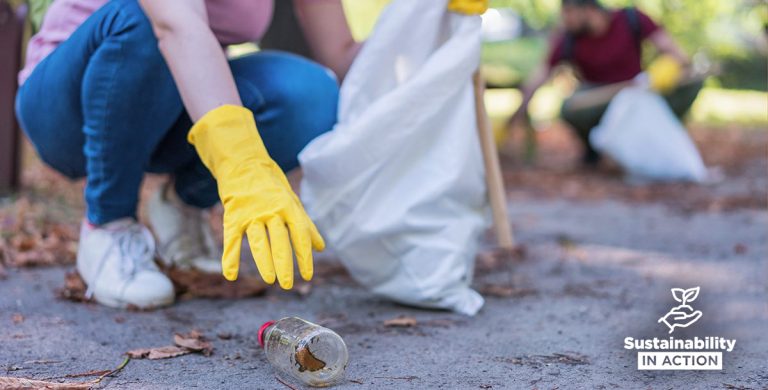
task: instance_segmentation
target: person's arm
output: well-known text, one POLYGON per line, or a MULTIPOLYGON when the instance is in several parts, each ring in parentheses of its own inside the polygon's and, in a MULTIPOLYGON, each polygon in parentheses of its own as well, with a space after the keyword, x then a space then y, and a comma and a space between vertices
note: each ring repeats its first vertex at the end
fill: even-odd
POLYGON ((552 68, 545 62, 539 66, 524 84, 521 89, 522 95, 522 100, 520 105, 512 117, 510 118, 509 123, 519 123, 520 120, 527 120, 529 104, 534 94, 550 77, 552 73, 552 68))
POLYGON ((690 61, 688 57, 665 30, 660 28, 651 34, 648 38, 660 53, 667 54, 675 58, 679 62, 684 65, 688 65, 690 61))
POLYGON ((531 75, 530 74, 521 89, 522 95, 522 100, 520 105, 513 116, 509 120, 509 124, 516 123, 523 119, 528 120, 528 107, 531 100, 536 91, 552 77, 553 70, 563 59, 563 48, 565 39, 565 35, 560 29, 556 29, 549 36, 548 52, 540 64, 531 75))
POLYGON ((196 121, 213 109, 226 104, 241 106, 241 101, 223 49, 210 29, 204 0, 140 0, 141 5, 151 22, 157 38, 160 50, 170 69, 187 111, 192 119, 196 121))
POLYGON ((354 40, 348 25, 341 0, 294 0, 297 17, 312 52, 316 60, 329 68, 342 80, 362 45, 354 40))
POLYGON ((194 147, 201 160, 215 178, 224 210, 223 221, 223 234, 222 273, 227 280, 236 280, 239 270, 242 239, 246 234, 259 272, 265 282, 272 284, 277 280, 282 288, 291 289, 294 282, 294 252, 302 279, 311 280, 313 273, 313 250, 322 251, 325 244, 316 227, 307 214, 280 167, 271 159, 258 131, 253 113, 243 106, 223 50, 209 27, 204 0, 139 0, 153 25, 160 50, 169 67, 188 113, 195 123, 188 133, 187 139, 194 147))

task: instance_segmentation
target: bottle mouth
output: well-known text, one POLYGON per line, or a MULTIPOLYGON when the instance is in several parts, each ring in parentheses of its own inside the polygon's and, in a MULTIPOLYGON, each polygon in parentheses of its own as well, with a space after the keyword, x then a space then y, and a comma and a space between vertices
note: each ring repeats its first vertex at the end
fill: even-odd
POLYGON ((268 327, 269 327, 275 323, 275 321, 268 321, 261 325, 258 331, 258 339, 259 345, 263 348, 265 344, 264 343, 264 333, 268 327))

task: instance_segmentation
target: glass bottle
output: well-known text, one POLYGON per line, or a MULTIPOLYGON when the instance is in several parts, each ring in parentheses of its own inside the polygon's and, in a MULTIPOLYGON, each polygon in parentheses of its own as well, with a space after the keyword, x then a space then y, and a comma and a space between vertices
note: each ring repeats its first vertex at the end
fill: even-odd
POLYGON ((268 361, 281 373, 295 379, 304 384, 316 387, 327 387, 338 383, 343 379, 348 360, 348 351, 342 338, 336 333, 329 329, 296 317, 288 317, 275 321, 268 321, 260 327, 258 334, 259 343, 264 349, 268 361))

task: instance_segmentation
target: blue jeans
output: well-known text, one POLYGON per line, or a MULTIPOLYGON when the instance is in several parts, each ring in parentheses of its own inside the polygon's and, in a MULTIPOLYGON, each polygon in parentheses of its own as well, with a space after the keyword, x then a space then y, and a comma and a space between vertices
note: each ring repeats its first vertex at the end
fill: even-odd
MULTIPOLYGON (((135 217, 140 186, 145 172, 170 173, 174 176, 175 188, 182 200, 191 205, 206 209, 219 201, 216 182, 186 139, 191 124, 169 70, 159 51, 150 23, 135 0, 112 0, 88 18, 77 30, 38 65, 20 89, 16 99, 17 115, 24 130, 44 162, 70 178, 86 177, 85 196, 88 220, 95 224, 103 224, 120 218, 135 217)), ((253 111, 260 134, 270 155, 285 172, 298 166, 297 155, 309 141, 332 128, 336 120, 338 85, 330 71, 301 57, 279 52, 260 52, 252 55, 231 60, 230 65, 243 104, 253 111)))

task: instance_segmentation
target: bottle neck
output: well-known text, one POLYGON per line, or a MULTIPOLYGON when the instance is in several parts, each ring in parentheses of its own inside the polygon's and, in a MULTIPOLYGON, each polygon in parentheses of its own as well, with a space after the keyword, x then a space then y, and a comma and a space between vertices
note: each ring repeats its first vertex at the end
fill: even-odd
POLYGON ((264 339, 267 334, 268 330, 274 325, 275 321, 268 321, 261 325, 261 326, 258 331, 258 340, 259 344, 263 349, 265 345, 265 341, 264 339))

